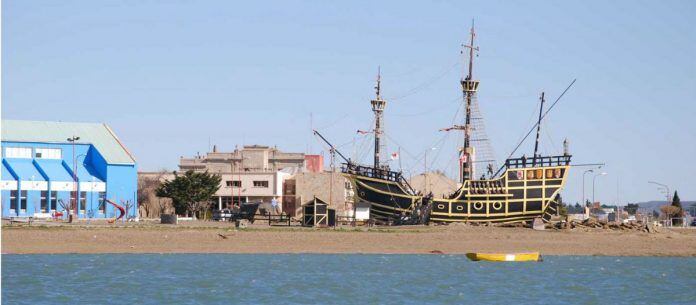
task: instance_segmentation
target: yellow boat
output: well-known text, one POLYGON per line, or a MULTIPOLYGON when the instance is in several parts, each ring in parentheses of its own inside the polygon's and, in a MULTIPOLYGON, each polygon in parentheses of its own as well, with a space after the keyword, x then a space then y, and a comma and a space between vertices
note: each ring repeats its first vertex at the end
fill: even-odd
POLYGON ((542 261, 541 256, 539 252, 530 252, 528 253, 507 253, 509 254, 501 253, 467 253, 466 256, 473 261, 485 261, 508 262, 515 262, 542 261))

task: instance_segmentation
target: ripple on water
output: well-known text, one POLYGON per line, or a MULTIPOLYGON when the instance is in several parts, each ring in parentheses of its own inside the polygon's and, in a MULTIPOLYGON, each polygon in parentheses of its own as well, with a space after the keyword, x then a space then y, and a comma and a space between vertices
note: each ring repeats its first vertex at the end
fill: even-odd
POLYGON ((322 303, 345 304, 365 303, 370 304, 528 304, 598 304, 602 303, 661 304, 695 304, 691 291, 696 282, 696 258, 642 257, 571 257, 547 256, 543 263, 506 263, 472 262, 460 255, 384 255, 248 254, 100 254, 96 255, 2 255, 2 299, 9 304, 237 304, 301 304, 322 303))

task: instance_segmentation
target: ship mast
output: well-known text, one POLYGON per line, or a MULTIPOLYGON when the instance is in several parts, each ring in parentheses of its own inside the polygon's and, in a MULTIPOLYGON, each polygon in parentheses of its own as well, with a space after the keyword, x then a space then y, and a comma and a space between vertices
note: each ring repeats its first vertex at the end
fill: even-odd
POLYGON ((536 166, 536 161, 538 157, 539 157, 538 152, 540 137, 541 127, 541 123, 545 98, 545 94, 546 93, 542 92, 540 98, 540 106, 539 115, 537 123, 537 127, 535 144, 533 156, 533 163, 532 161, 533 166, 536 166))
POLYGON ((464 135, 464 143, 460 153, 461 173, 460 177, 462 184, 467 180, 472 179, 473 171, 473 163, 472 157, 474 154, 474 147, 471 146, 471 113, 472 99, 474 98, 478 88, 479 81, 473 79, 473 63, 474 51, 478 51, 479 49, 474 43, 475 33, 473 19, 470 34, 470 41, 469 45, 462 45, 462 54, 468 48, 469 61, 468 66, 468 74, 465 78, 461 80, 462 89, 465 97, 465 106, 466 112, 465 123, 463 127, 464 135))
POLYGON ((383 133, 383 128, 382 124, 383 116, 383 112, 386 105, 386 101, 382 99, 380 94, 381 86, 381 77, 380 68, 378 68, 378 71, 375 89, 376 91, 376 98, 371 101, 372 109, 374 113, 375 118, 374 135, 374 168, 381 168, 380 158, 382 149, 382 141, 381 137, 383 133))

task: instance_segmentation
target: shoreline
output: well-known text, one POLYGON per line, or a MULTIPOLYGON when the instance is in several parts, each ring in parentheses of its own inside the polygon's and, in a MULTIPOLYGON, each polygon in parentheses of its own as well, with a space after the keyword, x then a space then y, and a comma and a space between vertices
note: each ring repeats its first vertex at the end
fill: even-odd
POLYGON ((525 228, 483 227, 469 226, 427 226, 405 227, 315 229, 311 228, 254 226, 238 230, 226 223, 207 226, 132 225, 118 227, 73 225, 20 227, 2 226, 2 254, 97 254, 120 253, 220 253, 259 254, 462 254, 470 252, 539 252, 543 255, 614 256, 663 256, 696 257, 696 229, 662 229, 660 233, 648 233, 633 231, 589 230, 558 230, 536 231, 525 228))

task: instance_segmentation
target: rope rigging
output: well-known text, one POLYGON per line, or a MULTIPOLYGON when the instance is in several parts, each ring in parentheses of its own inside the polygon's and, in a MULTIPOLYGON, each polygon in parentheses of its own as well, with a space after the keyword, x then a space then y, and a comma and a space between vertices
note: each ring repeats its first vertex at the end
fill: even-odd
POLYGON ((417 93, 421 90, 426 88, 433 84, 437 81, 443 78, 460 64, 458 60, 456 63, 452 65, 447 67, 443 72, 425 81, 402 94, 401 95, 388 98, 388 100, 394 101, 403 99, 404 98, 413 95, 417 93))
MULTIPOLYGON (((560 100, 573 85, 575 83, 577 79, 574 79, 568 86, 559 96, 549 108, 545 111, 541 117, 542 121, 546 116, 556 105, 560 100)), ((517 150, 524 142, 527 138, 536 128, 539 123, 537 121, 528 132, 508 156, 506 160, 511 158, 517 150)), ((504 167, 505 166, 501 166, 498 170, 495 175, 497 176, 504 167)))

